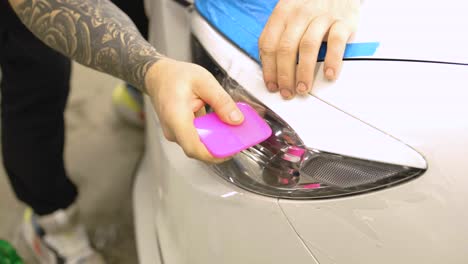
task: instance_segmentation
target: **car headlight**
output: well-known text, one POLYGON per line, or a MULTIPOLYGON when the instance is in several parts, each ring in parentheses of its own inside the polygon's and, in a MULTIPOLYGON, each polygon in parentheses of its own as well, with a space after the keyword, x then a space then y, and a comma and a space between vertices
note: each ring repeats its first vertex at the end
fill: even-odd
POLYGON ((424 169, 415 168, 359 159, 321 151, 307 147, 291 127, 271 110, 253 97, 244 89, 226 75, 210 58, 197 41, 193 39, 194 60, 210 70, 215 75, 235 101, 241 101, 250 104, 265 120, 270 126, 273 132, 267 140, 237 154, 230 160, 221 164, 207 165, 220 176, 232 183, 244 189, 263 195, 280 198, 297 199, 310 199, 331 198, 363 193, 396 185, 414 178, 422 174, 424 169))

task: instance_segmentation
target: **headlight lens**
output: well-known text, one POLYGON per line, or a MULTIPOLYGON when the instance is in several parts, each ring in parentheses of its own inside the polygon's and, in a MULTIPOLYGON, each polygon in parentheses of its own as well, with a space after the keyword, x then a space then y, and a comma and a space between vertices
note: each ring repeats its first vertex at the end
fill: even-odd
POLYGON ((280 198, 299 199, 308 199, 331 198, 367 192, 373 190, 390 187, 408 180, 420 175, 425 170, 414 168, 365 160, 348 157, 307 148, 291 127, 269 109, 255 99, 244 89, 227 77, 222 82, 224 87, 235 100, 249 103, 266 121, 272 129, 272 136, 265 141, 236 155, 230 160, 224 163, 216 165, 209 165, 218 175, 240 187, 259 194, 280 198))
POLYGON ((243 189, 263 195, 280 198, 293 199, 313 199, 332 198, 367 192, 390 187, 412 179, 422 174, 425 170, 421 169, 353 158, 331 153, 324 152, 306 147, 303 142, 290 126, 272 111, 257 100, 224 73, 209 56, 197 40, 192 37, 192 54, 195 62, 210 70, 218 79, 226 90, 235 100, 248 103, 262 116, 272 129, 272 136, 263 142, 237 154, 230 160, 221 164, 207 165, 220 176, 243 189))

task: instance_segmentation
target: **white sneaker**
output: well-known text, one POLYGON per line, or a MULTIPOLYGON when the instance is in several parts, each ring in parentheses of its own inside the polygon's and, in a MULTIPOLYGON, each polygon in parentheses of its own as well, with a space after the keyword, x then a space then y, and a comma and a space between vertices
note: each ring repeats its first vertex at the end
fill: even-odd
POLYGON ((36 258, 42 264, 104 264, 105 262, 101 256, 90 246, 89 240, 83 225, 77 221, 78 215, 77 205, 73 205, 64 210, 59 210, 45 216, 40 216, 34 215, 31 209, 26 209, 24 214, 23 233, 25 240, 36 258))

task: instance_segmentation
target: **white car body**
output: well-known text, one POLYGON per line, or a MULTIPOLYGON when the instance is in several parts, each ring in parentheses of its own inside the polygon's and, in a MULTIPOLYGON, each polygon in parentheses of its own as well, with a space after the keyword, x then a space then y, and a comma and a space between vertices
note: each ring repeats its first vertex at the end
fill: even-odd
POLYGON ((298 200, 273 198, 249 192, 221 178, 203 163, 187 158, 176 144, 166 141, 150 103, 146 104, 147 117, 146 150, 134 187, 134 204, 138 251, 141 263, 172 264, 251 263, 255 264, 314 263, 326 264, 337 263, 355 264, 370 263, 468 263, 468 211, 466 206, 468 199, 468 40, 466 33, 468 4, 461 0, 442 1, 364 1, 359 32, 354 41, 378 41, 382 44, 374 56, 385 60, 345 61, 339 80, 335 82, 325 82, 320 64, 312 95, 284 102, 278 94, 270 94, 264 86, 260 66, 223 37, 195 12, 191 12, 172 0, 147 0, 147 10, 151 18, 151 41, 163 53, 182 60, 190 60, 190 34, 191 30, 211 56, 231 77, 288 123, 308 146, 325 151, 366 159, 427 169, 420 177, 396 186, 362 194, 330 199, 298 200))

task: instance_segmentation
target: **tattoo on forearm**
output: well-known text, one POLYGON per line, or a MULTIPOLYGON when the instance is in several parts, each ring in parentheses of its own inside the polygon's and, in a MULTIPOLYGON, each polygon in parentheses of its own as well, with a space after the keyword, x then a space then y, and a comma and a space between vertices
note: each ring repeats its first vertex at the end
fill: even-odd
POLYGON ((124 13, 108 0, 25 0, 15 8, 16 12, 26 26, 45 43, 69 57, 87 66, 110 74, 120 78, 145 91, 144 78, 147 71, 161 56, 140 34, 131 20, 124 13))

